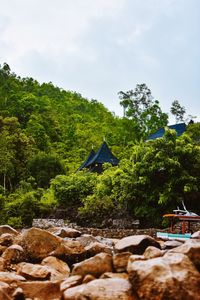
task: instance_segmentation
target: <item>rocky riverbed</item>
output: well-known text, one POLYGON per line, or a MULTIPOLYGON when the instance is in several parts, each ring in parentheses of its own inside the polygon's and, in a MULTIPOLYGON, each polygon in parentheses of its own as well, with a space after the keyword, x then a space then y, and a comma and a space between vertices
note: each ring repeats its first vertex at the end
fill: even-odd
POLYGON ((67 300, 89 300, 138 300, 142 299, 149 300, 153 299, 200 300, 200 233, 196 233, 196 237, 185 242, 175 241, 165 241, 157 240, 148 235, 133 235, 118 239, 114 239, 84 234, 80 231, 67 227, 55 227, 45 230, 33 227, 19 232, 6 225, 1 225, 0 232, 0 300, 32 300, 67 300))

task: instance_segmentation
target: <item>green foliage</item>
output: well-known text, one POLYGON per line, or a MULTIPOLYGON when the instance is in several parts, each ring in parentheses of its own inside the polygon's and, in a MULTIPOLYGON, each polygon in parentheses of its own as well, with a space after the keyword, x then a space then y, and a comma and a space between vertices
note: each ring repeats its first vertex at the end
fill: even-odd
POLYGON ((61 207, 69 207, 73 205, 80 205, 81 200, 94 192, 93 191, 96 182, 97 174, 93 173, 90 173, 78 172, 73 174, 66 176, 68 175, 60 175, 56 176, 56 178, 51 181, 51 187, 54 193, 55 198, 57 199, 58 203, 61 207))
POLYGON ((64 168, 60 160, 57 156, 44 153, 40 152, 42 153, 39 153, 31 159, 30 159, 28 163, 28 167, 30 174, 34 179, 35 177, 36 182, 39 187, 48 187, 50 183, 50 180, 59 174, 63 174, 64 172, 64 168))
POLYGON ((120 91, 119 93, 120 103, 124 109, 124 117, 131 118, 132 122, 132 126, 134 130, 137 134, 137 139, 146 138, 150 134, 156 131, 157 129, 167 125, 168 119, 168 115, 165 113, 163 113, 159 105, 159 100, 153 100, 150 89, 144 84, 137 84, 135 90, 130 90, 126 92, 120 91))

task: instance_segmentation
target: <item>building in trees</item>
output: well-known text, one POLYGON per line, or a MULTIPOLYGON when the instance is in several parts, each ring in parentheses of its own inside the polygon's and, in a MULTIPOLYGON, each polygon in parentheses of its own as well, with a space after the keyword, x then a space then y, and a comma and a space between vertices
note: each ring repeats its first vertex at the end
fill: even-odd
POLYGON ((78 171, 79 171, 85 168, 92 172, 102 173, 103 171, 103 164, 105 163, 109 163, 113 165, 114 166, 118 165, 119 161, 112 153, 108 146, 106 142, 104 141, 96 153, 95 152, 94 150, 91 151, 87 158, 79 168, 78 171))
MULTIPOLYGON (((186 128, 186 124, 184 123, 178 123, 180 124, 176 124, 168 126, 166 126, 170 129, 172 129, 176 131, 177 135, 178 136, 182 135, 185 132, 186 128)), ((164 127, 160 129, 154 133, 148 136, 147 140, 154 140, 158 138, 160 138, 164 135, 165 131, 165 127, 164 127)))

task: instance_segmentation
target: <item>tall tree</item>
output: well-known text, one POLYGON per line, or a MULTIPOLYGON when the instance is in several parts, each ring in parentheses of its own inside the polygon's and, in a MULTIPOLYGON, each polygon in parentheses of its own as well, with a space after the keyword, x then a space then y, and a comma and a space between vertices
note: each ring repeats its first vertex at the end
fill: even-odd
POLYGON ((148 85, 144 84, 137 84, 135 90, 130 90, 126 92, 120 91, 119 93, 120 103, 124 110, 124 117, 130 118, 133 122, 133 127, 138 134, 138 138, 144 137, 144 138, 155 131, 159 128, 167 125, 168 119, 168 115, 161 110, 158 100, 154 100, 153 95, 152 97, 151 90, 146 86, 148 85))
POLYGON ((186 110, 184 106, 181 106, 178 100, 174 100, 172 103, 170 110, 171 113, 175 116, 176 122, 176 123, 181 122, 185 121, 184 120, 184 116, 186 112, 186 110))

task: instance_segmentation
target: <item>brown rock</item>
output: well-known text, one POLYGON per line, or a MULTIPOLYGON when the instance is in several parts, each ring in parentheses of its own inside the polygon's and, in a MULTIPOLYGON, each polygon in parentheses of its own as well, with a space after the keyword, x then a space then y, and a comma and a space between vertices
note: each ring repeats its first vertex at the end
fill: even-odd
POLYGON ((79 263, 75 264, 74 265, 72 272, 73 275, 80 275, 84 277, 85 276, 88 274, 90 274, 96 277, 98 277, 102 274, 106 272, 111 272, 113 271, 112 260, 112 256, 106 253, 100 253, 91 258, 85 260, 79 263))
POLYGON ((11 298, 9 296, 9 286, 8 284, 4 282, 0 282, 0 300, 10 300, 11 298))
POLYGON ((151 237, 147 235, 133 235, 135 236, 130 236, 123 238, 116 243, 118 244, 115 244, 115 248, 116 252, 124 252, 128 251, 134 254, 143 254, 145 250, 148 246, 152 246, 156 247, 160 249, 160 245, 156 240, 151 237))
POLYGON ((53 281, 60 281, 68 277, 70 273, 70 269, 68 265, 64 262, 55 257, 51 256, 44 258, 43 261, 42 260, 41 265, 48 267, 49 271, 50 271, 51 275, 50 279, 53 281))
POLYGON ((131 264, 129 264, 128 273, 129 271, 129 280, 131 281, 133 288, 137 291, 139 298, 146 300, 158 300, 162 299, 185 300, 193 300, 191 299, 200 300, 200 275, 186 255, 180 254, 168 254, 163 257, 155 258, 143 261, 135 261, 131 264))
POLYGON ((7 248, 7 246, 1 246, 0 244, 0 255, 2 255, 2 254, 7 248))
POLYGON ((110 279, 97 279, 90 282, 86 284, 83 284, 79 286, 68 289, 63 293, 63 299, 66 300, 84 299, 97 300, 131 300, 138 299, 133 296, 133 295, 131 286, 128 280, 117 278, 114 278, 110 279))
POLYGON ((8 225, 0 225, 0 235, 5 234, 3 233, 7 233, 16 235, 19 233, 17 231, 10 226, 8 225))
POLYGON ((163 255, 163 254, 162 250, 159 249, 155 247, 151 246, 150 246, 148 247, 147 247, 143 255, 144 255, 145 259, 149 259, 159 257, 163 255))
POLYGON ((196 231, 198 232, 194 232, 191 237, 192 238, 196 239, 200 239, 200 231, 196 231))
POLYGON ((54 234, 57 236, 64 238, 75 238, 81 236, 81 232, 75 229, 67 227, 60 227, 62 228, 57 228, 59 229, 55 230, 54 234))
POLYGON ((89 274, 85 276, 83 280, 83 283, 87 283, 91 281, 96 279, 96 277, 92 276, 94 275, 89 274))
POLYGON ((198 240, 189 240, 180 246, 168 251, 168 253, 181 253, 187 255, 189 258, 200 271, 200 241, 198 240))
POLYGON ((50 253, 56 249, 60 244, 63 240, 60 238, 55 236, 49 232, 48 231, 36 228, 31 228, 22 233, 21 239, 21 243, 22 247, 26 250, 29 257, 33 260, 40 260, 50 255, 50 253))
POLYGON ((85 247, 85 251, 86 250, 88 255, 91 256, 93 256, 99 253, 104 252, 110 254, 112 254, 113 248, 108 246, 108 245, 103 244, 98 242, 93 242, 95 243, 91 243, 89 246, 85 247))
POLYGON ((49 268, 45 266, 42 266, 38 264, 34 264, 28 263, 23 262, 23 263, 18 264, 18 269, 17 273, 22 276, 29 280, 34 280, 38 279, 39 280, 49 279, 51 274, 49 268))
POLYGON ((118 253, 114 255, 113 256, 113 265, 116 272, 125 272, 126 270, 129 258, 132 254, 129 252, 120 252, 122 253, 118 253))
POLYGON ((173 240, 167 240, 169 241, 165 241, 163 247, 163 249, 167 249, 165 250, 170 249, 171 249, 181 246, 183 243, 179 241, 173 240))
POLYGON ((85 247, 89 246, 90 244, 95 242, 99 242, 97 238, 93 237, 92 235, 84 234, 83 235, 77 238, 76 237, 76 241, 78 241, 85 247))
POLYGON ((0 272, 0 282, 4 282, 10 284, 14 282, 26 281, 25 280, 25 278, 21 276, 14 273, 8 272, 0 272))
POLYGON ((71 276, 61 283, 60 287, 60 291, 63 292, 65 290, 70 288, 81 284, 82 282, 82 276, 78 275, 73 275, 75 276, 71 276))
POLYGON ((18 287, 20 287, 23 291, 24 294, 26 298, 30 298, 36 300, 59 300, 61 299, 61 295, 59 282, 41 281, 32 281, 30 282, 24 282, 18 283, 18 287))
POLYGON ((7 247, 11 245, 12 245, 14 237, 13 238, 13 234, 7 233, 5 233, 1 235, 0 238, 0 244, 1 246, 5 246, 7 247))
POLYGON ((4 252, 2 256, 7 263, 15 263, 22 262, 25 258, 25 254, 23 248, 19 245, 13 245, 9 247, 4 251, 4 252))
POLYGON ((6 264, 5 260, 1 257, 0 258, 0 272, 4 271, 5 269, 6 264))

